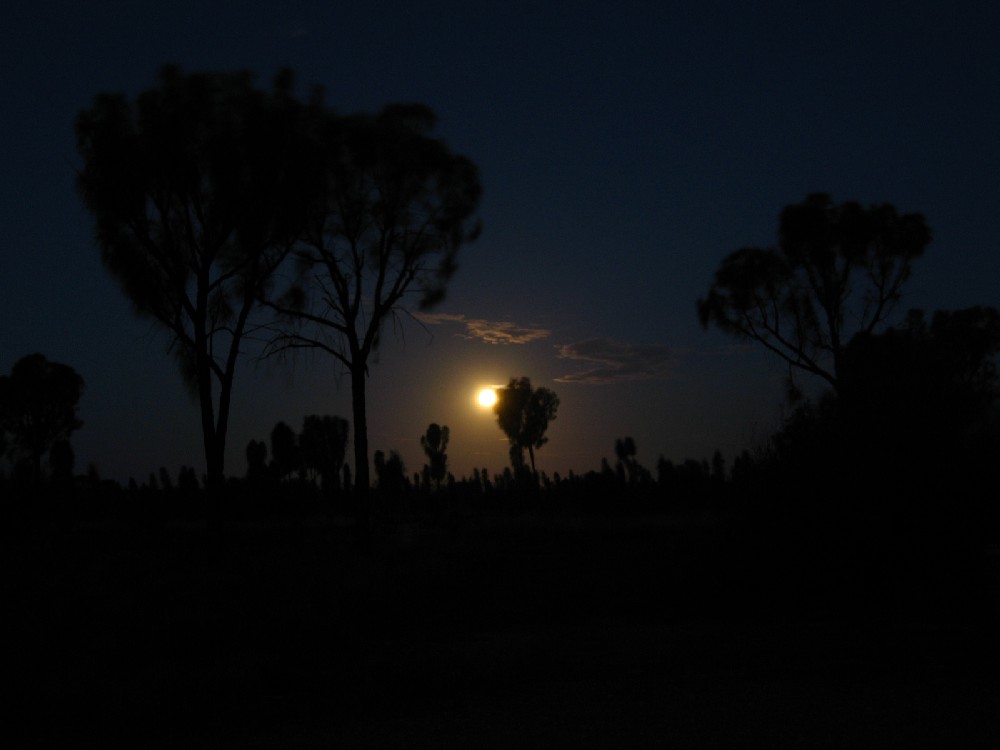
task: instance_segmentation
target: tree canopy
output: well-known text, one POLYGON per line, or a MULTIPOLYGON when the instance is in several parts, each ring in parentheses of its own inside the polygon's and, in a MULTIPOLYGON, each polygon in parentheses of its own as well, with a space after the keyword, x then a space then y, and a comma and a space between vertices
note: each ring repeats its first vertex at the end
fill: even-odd
POLYGON ((901 214, 889 203, 866 208, 855 202, 835 204, 826 193, 809 195, 803 203, 787 206, 780 215, 777 246, 765 248, 754 247, 737 250, 723 260, 706 297, 698 301, 698 313, 703 326, 715 325, 732 334, 761 343, 792 366, 818 376, 838 390, 845 347, 857 333, 873 333, 884 325, 900 299, 903 287, 911 275, 913 262, 922 255, 932 236, 921 214, 901 214))
POLYGON ((498 424, 507 437, 510 444, 510 457, 515 471, 521 471, 524 467, 523 453, 526 449, 529 455, 532 473, 536 473, 534 450, 539 449, 549 441, 545 434, 551 421, 555 420, 560 398, 552 391, 545 388, 533 389, 529 377, 511 378, 506 387, 497 389, 497 400, 492 409, 497 416, 498 424))

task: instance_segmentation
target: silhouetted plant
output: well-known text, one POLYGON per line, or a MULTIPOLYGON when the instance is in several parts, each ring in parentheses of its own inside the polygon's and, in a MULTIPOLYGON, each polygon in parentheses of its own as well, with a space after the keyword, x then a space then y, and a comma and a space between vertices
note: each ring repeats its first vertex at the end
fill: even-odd
POLYGON ((306 208, 312 206, 314 159, 306 147, 301 124, 306 108, 293 99, 290 73, 279 74, 270 93, 254 87, 250 73, 188 74, 168 65, 160 70, 158 86, 143 92, 132 102, 121 94, 101 94, 76 119, 77 146, 84 163, 76 181, 85 204, 94 217, 102 259, 140 315, 156 320, 170 335, 169 349, 177 359, 185 382, 199 400, 208 478, 213 485, 223 480, 225 445, 236 361, 258 299, 267 295, 273 274, 289 252, 291 241, 302 233, 306 208))
POLYGON ((480 226, 474 218, 481 192, 478 171, 469 159, 453 154, 443 142, 428 135, 436 120, 430 109, 421 105, 392 105, 375 115, 338 116, 317 108, 313 122, 323 186, 308 202, 313 213, 296 251, 301 274, 279 303, 272 305, 288 325, 272 342, 271 352, 314 347, 329 353, 342 364, 351 377, 354 432, 354 463, 359 531, 367 538, 369 522, 368 490, 370 485, 365 387, 371 354, 377 350, 384 324, 406 310, 407 297, 416 294, 420 308, 428 308, 442 299, 461 245, 476 238, 480 226))
POLYGON ((899 214, 892 205, 882 204, 865 209, 854 201, 835 205, 827 194, 812 194, 802 203, 788 206, 781 212, 777 247, 740 249, 723 259, 707 297, 698 301, 698 314, 703 326, 713 325, 740 337, 757 341, 794 367, 818 376, 838 390, 845 348, 855 333, 872 333, 884 324, 900 298, 903 285, 910 278, 912 262, 922 255, 932 236, 921 214, 899 214))
POLYGON ((635 457, 637 452, 637 448, 634 439, 630 437, 615 440, 615 452, 617 459, 617 469, 620 476, 632 484, 639 482, 648 473, 639 464, 635 457))
POLYGON ((383 451, 379 450, 374 453, 374 463, 378 488, 385 496, 392 498, 399 498, 407 488, 407 477, 405 465, 399 453, 393 450, 387 458, 383 451))
POLYGON ((7 450, 16 465, 21 458, 29 462, 34 482, 41 480, 42 458, 60 441, 68 440, 71 433, 83 425, 76 414, 84 383, 83 378, 67 365, 50 362, 42 355, 36 353, 22 358, 15 363, 9 376, 0 376, 0 431, 9 435, 10 443, 7 450))
POLYGON ((160 484, 163 490, 168 493, 173 490, 173 482, 167 469, 164 465, 159 468, 160 484))
POLYGON ((323 490, 328 494, 335 492, 338 487, 341 468, 344 462, 349 430, 348 421, 338 416, 324 415, 309 415, 304 418, 302 431, 299 436, 299 446, 302 464, 305 469, 312 472, 320 477, 323 490))
POLYGON ((247 470, 247 479, 254 481, 259 481, 263 479, 267 476, 267 445, 262 441, 258 441, 251 439, 246 448, 247 470))
POLYGON ((271 435, 271 443, 272 469, 276 478, 284 479, 302 467, 301 456, 295 432, 285 422, 278 422, 272 430, 271 435))
POLYGON ((545 388, 532 389, 529 377, 511 378, 506 387, 497 389, 497 400, 493 408, 498 420, 498 424, 509 440, 511 463, 516 472, 524 468, 523 453, 525 449, 529 453, 532 475, 536 474, 534 450, 542 447, 549 440, 545 436, 549 423, 555 419, 560 400, 553 391, 545 388))
POLYGON ((711 477, 713 480, 718 482, 725 481, 726 477, 726 465, 725 460, 720 450, 716 449, 713 454, 711 465, 711 477))
POLYGON ((424 468, 425 482, 433 481, 438 489, 447 475, 447 458, 446 451, 449 440, 450 432, 448 426, 441 426, 432 422, 428 427, 426 433, 419 439, 428 461, 424 468))
POLYGON ((676 469, 673 462, 660 455, 657 462, 657 482, 661 487, 665 487, 673 483, 675 479, 676 469))

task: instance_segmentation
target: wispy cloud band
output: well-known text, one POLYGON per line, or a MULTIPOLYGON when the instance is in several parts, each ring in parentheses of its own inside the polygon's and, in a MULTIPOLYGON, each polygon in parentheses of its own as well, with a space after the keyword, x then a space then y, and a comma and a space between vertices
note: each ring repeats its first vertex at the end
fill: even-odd
POLYGON ((581 362, 587 369, 555 378, 556 382, 600 385, 637 380, 660 378, 670 375, 676 358, 676 352, 664 345, 637 345, 618 341, 608 338, 591 338, 583 341, 557 346, 558 358, 581 362))
POLYGON ((519 325, 510 321, 493 321, 476 318, 468 318, 462 314, 440 313, 420 313, 415 316, 425 325, 439 325, 451 323, 463 325, 464 333, 459 335, 469 339, 477 339, 490 344, 523 344, 547 338, 551 335, 551 331, 545 328, 519 325))

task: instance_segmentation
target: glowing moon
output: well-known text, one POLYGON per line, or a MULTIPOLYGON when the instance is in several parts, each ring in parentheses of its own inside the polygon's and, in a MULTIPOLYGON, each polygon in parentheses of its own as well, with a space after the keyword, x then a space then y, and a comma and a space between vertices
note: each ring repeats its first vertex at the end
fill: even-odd
POLYGON ((495 390, 491 388, 485 388, 480 391, 477 397, 478 404, 485 408, 489 408, 493 407, 497 400, 497 396, 495 390))

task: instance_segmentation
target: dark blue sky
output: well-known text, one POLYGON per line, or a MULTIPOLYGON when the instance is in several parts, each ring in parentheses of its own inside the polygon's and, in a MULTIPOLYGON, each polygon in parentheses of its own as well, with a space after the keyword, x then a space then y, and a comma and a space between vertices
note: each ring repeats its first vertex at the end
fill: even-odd
MULTIPOLYGON (((321 83, 331 106, 343 111, 372 110, 393 101, 423 101, 439 113, 438 135, 479 164, 484 185, 483 236, 465 249, 449 294, 425 332, 413 324, 387 342, 370 381, 371 448, 400 450, 411 472, 421 467, 418 437, 432 420, 451 426, 453 469, 461 475, 477 465, 499 472, 507 461, 505 445, 489 414, 471 404, 475 388, 522 375, 559 393, 563 406, 537 461, 548 472, 597 468, 617 437, 634 436, 642 462, 708 456, 717 445, 728 456, 766 436, 777 424, 784 371, 774 360, 698 325, 694 309, 721 258, 738 247, 772 243, 779 209, 815 190, 866 203, 885 201, 926 215, 936 237, 912 280, 904 305, 936 309, 1000 303, 1000 96, 999 7, 992 3, 685 3, 553 3, 269 2, 77 3, 41 1, 6 10, 0 32, 0 129, 0 372, 33 350, 74 367, 87 381, 80 414, 87 425, 73 438, 80 468, 93 461, 105 476, 142 478, 159 466, 204 465, 197 415, 156 328, 138 319, 100 264, 88 217, 74 191, 74 117, 100 91, 136 93, 152 85, 159 65, 170 61, 190 70, 254 69, 264 84, 283 65, 294 69, 303 90, 321 83)), ((349 414, 349 390, 332 361, 318 357, 284 365, 246 360, 238 373, 227 471, 243 473, 245 444, 283 419, 298 428, 305 413, 349 414)))

